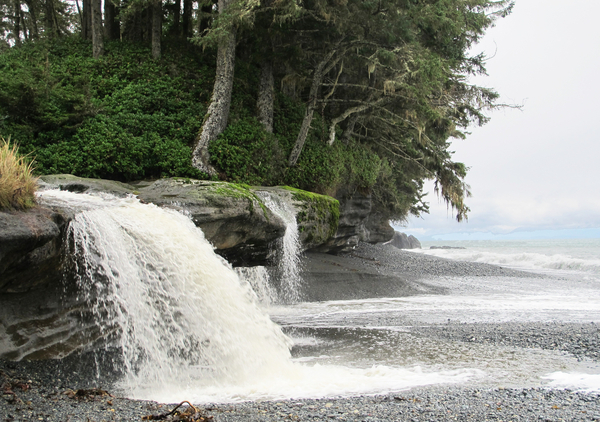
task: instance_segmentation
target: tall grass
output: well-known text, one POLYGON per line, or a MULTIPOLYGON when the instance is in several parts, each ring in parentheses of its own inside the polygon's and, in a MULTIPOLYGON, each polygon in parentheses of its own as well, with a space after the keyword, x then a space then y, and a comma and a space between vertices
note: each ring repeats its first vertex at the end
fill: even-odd
POLYGON ((6 140, 0 136, 0 210, 20 209, 21 210, 35 206, 35 192, 37 188, 37 177, 33 177, 33 167, 31 162, 25 157, 19 155, 18 148, 14 143, 11 147, 10 138, 6 140))

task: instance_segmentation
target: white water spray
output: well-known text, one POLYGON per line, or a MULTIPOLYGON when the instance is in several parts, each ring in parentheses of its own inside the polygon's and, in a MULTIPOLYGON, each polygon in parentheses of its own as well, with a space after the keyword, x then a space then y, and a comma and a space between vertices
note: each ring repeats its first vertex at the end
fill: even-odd
POLYGON ((89 300, 98 323, 105 331, 117 331, 117 346, 122 351, 125 376, 123 386, 135 396, 146 396, 143 391, 193 384, 197 386, 236 383, 279 370, 290 365, 289 342, 278 327, 257 306, 250 287, 241 283, 236 273, 217 256, 201 231, 185 216, 172 211, 140 203, 134 199, 106 199, 85 195, 52 191, 44 193, 44 197, 55 200, 63 199, 81 210, 70 224, 69 231, 77 261, 80 287, 89 300))
POLYGON ((281 251, 278 266, 280 282, 279 289, 279 297, 283 302, 290 303, 298 302, 301 298, 301 291, 302 283, 300 261, 301 246, 299 240, 299 231, 295 213, 291 206, 284 199, 273 193, 266 191, 256 192, 269 210, 279 217, 285 222, 286 226, 285 234, 281 241, 281 251))
POLYGON ((254 292, 260 304, 264 306, 268 306, 276 303, 278 299, 276 290, 272 286, 270 280, 270 276, 267 270, 264 266, 257 266, 253 267, 242 267, 234 268, 241 280, 249 284, 254 292))

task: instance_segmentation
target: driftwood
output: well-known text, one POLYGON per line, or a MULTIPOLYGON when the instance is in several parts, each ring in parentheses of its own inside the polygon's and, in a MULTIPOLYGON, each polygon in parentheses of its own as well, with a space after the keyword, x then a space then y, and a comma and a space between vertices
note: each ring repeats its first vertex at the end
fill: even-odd
POLYGON ((183 401, 169 412, 156 415, 149 415, 142 417, 142 420, 166 420, 172 422, 206 422, 212 420, 213 416, 206 415, 203 411, 195 407, 188 401, 183 401), (177 411, 185 402, 189 406, 182 411, 177 411))

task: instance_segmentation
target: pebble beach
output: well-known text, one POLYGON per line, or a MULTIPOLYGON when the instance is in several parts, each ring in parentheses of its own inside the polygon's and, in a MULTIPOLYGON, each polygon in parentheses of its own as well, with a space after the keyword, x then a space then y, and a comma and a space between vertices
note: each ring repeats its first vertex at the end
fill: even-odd
MULTIPOLYGON (((513 385, 492 387, 452 384, 413 388, 382 395, 270 401, 254 401, 237 403, 201 404, 198 409, 204 420, 227 421, 335 420, 352 421, 600 421, 600 393, 513 385)), ((0 383, 2 395, 0 402, 0 421, 66 421, 79 422, 157 420, 150 418, 163 415, 163 420, 176 420, 174 415, 164 416, 177 405, 123 398, 109 379, 99 380, 89 373, 85 356, 70 356, 62 360, 23 362, 0 361, 0 383)), ((409 328, 413 335, 454 342, 477 343, 495 347, 548 350, 594 365, 600 362, 600 327, 593 323, 528 322, 468 323, 449 320, 443 323, 417 324, 409 328)), ((383 276, 395 275, 411 284, 425 277, 440 277, 431 290, 443 295, 443 277, 475 277, 498 276, 541 277, 532 274, 485 264, 457 262, 395 250, 382 246, 362 245, 343 262, 335 262, 336 268, 348 264, 365 271, 375 271, 383 276)), ((320 257, 312 256, 313 262, 320 257)))

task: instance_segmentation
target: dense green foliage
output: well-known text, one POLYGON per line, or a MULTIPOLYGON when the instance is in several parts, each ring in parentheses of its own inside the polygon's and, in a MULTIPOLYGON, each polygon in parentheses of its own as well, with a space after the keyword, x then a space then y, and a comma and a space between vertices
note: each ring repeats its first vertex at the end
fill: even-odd
POLYGON ((205 77, 210 77, 210 69, 205 71, 192 55, 181 49, 168 59, 172 66, 147 60, 148 49, 117 43, 108 45, 107 54, 98 61, 90 58, 90 44, 75 37, 46 42, 30 43, 0 55, 0 134, 18 139, 24 152, 33 154, 36 158, 37 171, 42 174, 71 173, 79 176, 131 180, 151 177, 172 176, 203 177, 190 165, 190 144, 201 123, 205 110, 202 98, 208 95, 205 77))
POLYGON ((469 74, 485 74, 484 56, 469 56, 469 49, 497 19, 511 12, 511 0, 330 0, 282 1, 228 0, 220 14, 208 3, 199 2, 197 11, 190 0, 162 0, 162 44, 152 35, 157 28, 151 1, 127 0, 111 3, 119 7, 115 20, 117 32, 105 22, 105 41, 100 57, 93 59, 89 6, 78 12, 62 0, 0 0, 0 10, 3 14, 0 53, 0 135, 18 140, 24 153, 35 155, 38 174, 63 173, 127 181, 168 176, 208 178, 191 164, 192 151, 206 116, 215 78, 216 58, 228 33, 236 33, 235 72, 228 124, 208 146, 211 162, 221 180, 254 185, 285 185, 334 196, 339 190, 372 192, 376 209, 395 221, 427 211, 422 190, 425 179, 434 179, 440 196, 455 209, 458 221, 467 217, 469 188, 464 181, 468 168, 452 159, 449 139, 463 137, 469 125, 486 123, 485 111, 496 107, 497 93, 468 83, 469 74), (263 121, 258 98, 268 90, 263 83, 264 69, 269 69, 275 92, 271 94, 272 130, 263 121))

